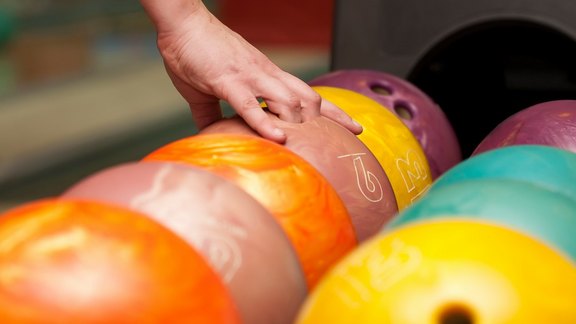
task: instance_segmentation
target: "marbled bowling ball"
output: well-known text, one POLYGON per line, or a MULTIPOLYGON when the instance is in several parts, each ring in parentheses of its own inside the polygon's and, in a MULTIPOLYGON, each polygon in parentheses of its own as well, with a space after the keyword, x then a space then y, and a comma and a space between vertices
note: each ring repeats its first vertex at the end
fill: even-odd
POLYGON ((574 224, 576 224, 576 200, 569 197, 530 183, 507 179, 479 179, 458 182, 429 191, 426 196, 400 213, 384 227, 386 232, 412 223, 441 218, 459 218, 466 217, 472 219, 499 224, 535 237, 576 261, 576 238, 574 234, 574 224))
POLYGON ((566 195, 576 200, 576 153, 550 146, 540 145, 512 145, 493 149, 473 156, 460 163, 445 173, 432 184, 430 191, 452 184, 468 180, 487 179, 506 179, 524 181, 539 186, 557 193, 566 195))
POLYGON ((145 214, 169 228, 195 247, 217 272, 232 294, 245 323, 292 323, 297 312, 307 293, 306 282, 296 254, 282 228, 265 208, 241 188, 219 176, 202 169, 181 164, 162 162, 134 162, 111 167, 91 175, 75 184, 62 194, 61 198, 88 199, 117 204, 145 214))
POLYGON ((284 146, 256 136, 241 134, 198 134, 166 144, 144 157, 143 161, 158 161, 183 163, 203 168, 228 179, 242 188, 251 195, 269 211, 281 225, 296 251, 304 271, 309 289, 313 288, 320 277, 338 260, 356 247, 357 241, 347 208, 338 194, 325 177, 308 162, 284 146))
POLYGON ((535 144, 551 146, 560 148, 574 152, 576 152, 576 100, 556 100, 544 102, 531 106, 513 114, 500 123, 481 141, 472 154, 475 155, 495 148, 514 145, 535 144))
POLYGON ((420 144, 406 125, 393 113, 384 108, 376 101, 366 96, 350 90, 334 87, 316 86, 312 88, 324 99, 340 108, 363 126, 363 132, 357 136, 372 152, 386 173, 394 192, 399 211, 403 209, 423 195, 432 183, 432 176, 426 156, 420 144))
POLYGON ((382 71, 370 69, 340 69, 319 76, 308 82, 312 86, 326 86, 344 88, 370 97, 395 114, 409 128, 421 145, 427 157, 431 172, 434 179, 462 160, 462 154, 456 134, 444 111, 425 93, 410 82, 394 75, 382 71))
MULTIPOLYGON (((270 114, 275 124, 285 132, 287 136, 284 146, 297 154, 313 165, 331 184, 345 203, 349 213, 359 241, 363 241, 378 232, 382 227, 398 210, 393 190, 384 171, 372 153, 354 134, 330 119, 323 117, 318 117, 310 121, 302 123, 291 123, 283 121, 270 114)), ((257 135, 238 115, 230 118, 223 119, 200 131, 201 134, 222 133, 240 133, 257 135)))
POLYGON ((63 200, 50 198, 27 203, 0 214, 0 323, 7 323, 207 323, 241 323, 235 304, 226 287, 216 273, 196 250, 170 230, 142 214, 122 207, 85 200, 63 200))
POLYGON ((576 268, 574 263, 534 238, 512 230, 492 224, 452 219, 444 221, 431 221, 410 225, 385 234, 376 236, 365 242, 331 269, 308 298, 300 312, 296 324, 338 323, 442 323, 576 323, 576 310, 574 303, 576 296, 576 268))

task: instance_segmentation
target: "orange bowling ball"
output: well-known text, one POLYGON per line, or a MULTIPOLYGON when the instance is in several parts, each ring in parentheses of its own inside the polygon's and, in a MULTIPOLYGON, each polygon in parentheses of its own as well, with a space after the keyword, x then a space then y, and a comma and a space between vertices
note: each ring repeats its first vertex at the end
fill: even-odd
MULTIPOLYGON (((337 191, 348 209, 359 242, 363 241, 377 233, 398 211, 395 194, 386 174, 377 159, 363 142, 352 133, 332 120, 321 116, 309 121, 301 123, 292 123, 283 121, 270 113, 273 123, 285 132, 287 138, 284 146, 302 157, 322 173, 337 191)), ((238 115, 230 118, 223 119, 200 131, 201 134, 218 133, 232 133, 257 134, 238 115)))
POLYGON ((280 225, 266 209, 246 192, 231 182, 206 170, 178 163, 162 162, 133 162, 115 166, 96 173, 70 187, 61 197, 65 198, 97 200, 122 206, 144 213, 179 235, 200 252, 220 276, 232 295, 245 323, 256 324, 292 324, 295 316, 307 294, 306 282, 295 251, 280 225))
POLYGON ((55 199, 44 199, 25 204, 8 211, 0 217, 0 323, 7 323, 193 323, 240 323, 236 307, 223 283, 202 257, 184 241, 166 228, 139 213, 110 205, 83 200, 66 201, 55 199))
POLYGON ((298 254, 309 288, 313 287, 321 276, 336 262, 354 248, 357 244, 355 232, 345 205, 338 194, 325 177, 308 162, 282 145, 259 137, 241 134, 199 134, 169 143, 146 156, 142 161, 170 161, 189 164, 201 167, 227 178, 241 187, 270 211, 281 225, 298 254))

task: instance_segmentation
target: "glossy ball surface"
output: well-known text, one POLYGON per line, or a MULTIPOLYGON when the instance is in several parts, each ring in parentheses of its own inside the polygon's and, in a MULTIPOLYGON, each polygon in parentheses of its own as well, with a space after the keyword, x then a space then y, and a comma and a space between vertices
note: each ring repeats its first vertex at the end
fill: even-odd
POLYGON ((183 240, 166 228, 140 213, 111 205, 82 200, 75 201, 52 199, 46 199, 25 204, 8 211, 0 216, 0 322, 5 323, 193 323, 240 323, 239 315, 227 289, 203 257, 183 240))
POLYGON ((285 231, 297 253, 307 279, 308 288, 312 288, 327 269, 357 245, 355 233, 346 207, 336 191, 322 174, 304 159, 280 144, 258 137, 241 134, 200 134, 172 142, 150 153, 142 161, 155 161, 178 162, 203 168, 230 180, 242 188, 270 211, 285 231))
POLYGON ((399 118, 391 112, 383 108, 379 103, 368 97, 350 90, 332 87, 326 87, 314 86, 313 88, 321 97, 337 106, 363 126, 363 131, 358 137, 370 150, 375 156, 386 173, 386 174, 394 191, 399 211, 403 209, 412 203, 427 191, 433 180, 426 156, 420 144, 407 126, 403 124, 399 118))
POLYGON ((439 176, 462 160, 462 155, 457 137, 451 124, 443 110, 425 93, 410 82, 394 75, 381 71, 369 69, 343 69, 330 72, 319 76, 308 82, 312 86, 327 86, 348 89, 370 97, 392 112, 410 129, 421 145, 426 155, 434 179, 439 176))
MULTIPOLYGON (((274 116, 270 115, 276 126, 286 132, 287 140, 283 145, 303 158, 315 167, 331 184, 346 205, 356 232, 359 241, 363 241, 375 234, 397 213, 398 209, 393 190, 384 171, 378 161, 364 143, 349 131, 335 122, 325 117, 319 117, 303 123, 293 123, 285 122, 274 116)), ((236 133, 257 135, 238 115, 230 118, 223 119, 200 131, 201 134, 222 133, 236 133)))
POLYGON ((61 197, 68 199, 90 199, 119 205, 145 214, 170 229, 196 248, 218 273, 234 298, 245 323, 282 323, 291 324, 308 291, 302 270, 295 252, 283 230, 271 214, 245 191, 221 177, 200 168, 167 162, 134 162, 111 167, 91 175, 70 187, 61 197))
POLYGON ((414 224, 372 239, 364 243, 335 266, 312 293, 299 314, 297 324, 338 323, 568 323, 576 321, 576 311, 574 304, 576 293, 576 269, 575 264, 540 242, 518 232, 486 223, 455 220, 414 224))

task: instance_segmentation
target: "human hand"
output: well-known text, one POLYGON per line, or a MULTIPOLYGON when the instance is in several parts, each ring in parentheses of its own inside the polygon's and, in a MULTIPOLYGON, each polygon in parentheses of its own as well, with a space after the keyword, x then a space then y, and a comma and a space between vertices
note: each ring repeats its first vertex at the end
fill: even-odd
POLYGON ((362 130, 361 126, 353 121, 346 113, 334 105, 324 100, 305 82, 279 68, 270 59, 240 36, 223 24, 205 8, 200 8, 197 13, 166 29, 158 29, 158 46, 162 55, 167 72, 178 91, 188 103, 197 126, 200 130, 223 117, 219 99, 228 102, 237 113, 257 132, 263 137, 279 142, 285 142, 285 134, 270 119, 260 105, 259 99, 265 101, 269 111, 285 121, 298 123, 310 120, 320 115, 332 119, 358 135, 362 130))

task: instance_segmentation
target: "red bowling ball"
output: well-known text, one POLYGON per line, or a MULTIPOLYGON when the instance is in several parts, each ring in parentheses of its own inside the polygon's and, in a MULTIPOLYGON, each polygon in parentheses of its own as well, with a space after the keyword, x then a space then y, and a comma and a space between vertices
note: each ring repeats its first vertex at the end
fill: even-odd
MULTIPOLYGON (((288 123, 270 115, 278 127, 285 131, 287 138, 284 146, 305 159, 324 175, 338 193, 347 207, 359 241, 363 241, 378 232, 387 221, 396 214, 398 210, 393 190, 383 169, 378 161, 366 146, 353 134, 345 128, 325 117, 318 117, 311 121, 302 123, 288 123)), ((203 134, 216 133, 239 133, 257 135, 238 115, 231 118, 221 120, 199 132, 203 134)))
POLYGON ((337 87, 351 90, 369 97, 396 114, 411 131, 421 145, 427 157, 433 178, 437 177, 461 161, 462 155, 458 140, 452 126, 441 108, 426 94, 408 81, 390 74, 375 70, 361 69, 344 69, 330 72, 319 76, 308 82, 312 86, 324 86, 337 87))
POLYGON ((179 235, 198 250, 218 273, 229 289, 240 311, 244 322, 257 324, 280 323, 291 324, 307 293, 305 279, 296 254, 282 228, 268 211, 247 193, 229 181, 205 170, 179 164, 155 162, 142 162, 123 164, 103 170, 84 179, 67 190, 61 198, 89 199, 120 205, 149 216, 179 235))
POLYGON ((495 148, 513 145, 531 144, 551 146, 574 152, 576 152, 576 100, 555 100, 540 103, 524 109, 512 115, 503 121, 486 136, 476 148, 472 154, 475 155, 495 148))

